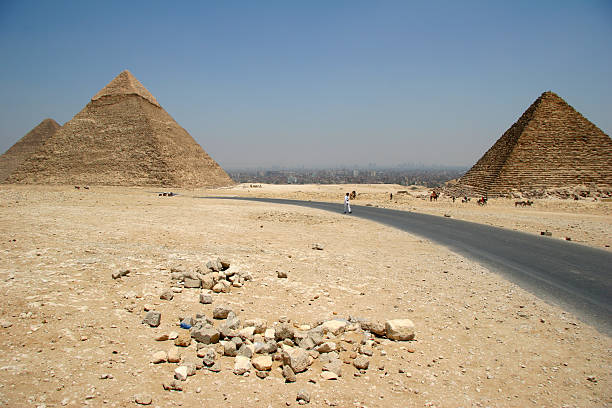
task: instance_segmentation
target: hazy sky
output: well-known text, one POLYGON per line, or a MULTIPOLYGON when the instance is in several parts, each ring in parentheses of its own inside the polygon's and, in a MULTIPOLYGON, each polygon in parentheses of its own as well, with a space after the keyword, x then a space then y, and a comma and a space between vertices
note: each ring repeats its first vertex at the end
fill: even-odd
POLYGON ((185 128, 204 149, 226 169, 259 166, 331 166, 375 163, 380 166, 410 163, 471 166, 543 91, 553 90, 606 133, 612 135, 612 3, 608 1, 382 1, 152 1, 0 1, 0 152, 4 151, 47 116, 63 124, 84 107, 95 94, 125 68, 130 70, 179 124, 185 128))

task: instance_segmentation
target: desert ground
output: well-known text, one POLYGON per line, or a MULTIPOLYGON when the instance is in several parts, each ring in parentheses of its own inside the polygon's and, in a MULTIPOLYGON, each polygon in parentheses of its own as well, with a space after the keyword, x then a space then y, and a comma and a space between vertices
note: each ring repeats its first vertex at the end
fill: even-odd
POLYGON ((246 186, 209 190, 173 190, 177 197, 159 197, 160 188, 46 186, 0 185, 0 305, 0 407, 129 407, 147 404, 157 407, 267 407, 298 406, 297 396, 302 390, 309 394, 308 406, 321 407, 612 407, 612 339, 555 306, 546 303, 474 262, 415 235, 349 216, 294 206, 198 198, 203 196, 232 195, 289 198, 341 202, 346 191, 358 191, 354 205, 373 205, 441 215, 535 233, 551 230, 553 239, 566 239, 607 250, 612 243, 612 202, 536 200, 532 207, 517 208, 511 200, 490 200, 486 208, 445 198, 429 203, 427 189, 384 185, 358 186, 246 186), (309 369, 296 375, 296 382, 284 382, 278 352, 267 377, 253 369, 242 375, 234 374, 234 357, 223 356, 223 347, 216 344, 215 371, 202 366, 195 340, 178 347, 175 340, 155 340, 164 334, 189 332, 179 326, 181 319, 201 313, 212 319, 213 309, 224 303, 242 320, 262 318, 270 329, 284 321, 302 333, 330 319, 345 319, 346 332, 325 337, 338 347, 337 357, 342 361, 341 378, 323 379, 325 363, 332 353, 310 351, 309 369), (177 273, 205 270, 208 260, 230 260, 229 271, 252 278, 224 293, 212 293, 212 305, 198 302, 203 289, 187 288, 172 278, 177 273), (396 341, 362 332, 358 319, 383 322, 394 318, 414 321, 415 340, 396 341), (193 363, 198 369, 184 381, 177 381, 182 390, 165 390, 162 385, 172 380, 176 367, 193 363), (161 351, 179 352, 180 363, 152 363, 153 355, 161 351), (158 328, 142 323, 148 309, 162 313, 158 328), (355 368, 356 356, 370 362, 367 370, 355 368), (175 294, 172 300, 159 299, 169 289, 175 294), (111 275, 125 269, 131 272, 115 280, 111 275))

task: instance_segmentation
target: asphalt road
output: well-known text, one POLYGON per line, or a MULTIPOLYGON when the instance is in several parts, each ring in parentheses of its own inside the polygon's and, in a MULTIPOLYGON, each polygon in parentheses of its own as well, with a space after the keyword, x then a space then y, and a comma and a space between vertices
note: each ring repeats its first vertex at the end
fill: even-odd
MULTIPOLYGON (((542 299, 576 315, 582 320, 608 335, 612 336, 612 253, 570 242, 448 218, 404 211, 362 206, 351 206, 353 211, 350 216, 371 220, 417 235, 445 246, 462 255, 480 263, 542 299)), ((234 197, 213 197, 218 198, 295 205, 342 213, 343 204, 293 200, 234 197)))

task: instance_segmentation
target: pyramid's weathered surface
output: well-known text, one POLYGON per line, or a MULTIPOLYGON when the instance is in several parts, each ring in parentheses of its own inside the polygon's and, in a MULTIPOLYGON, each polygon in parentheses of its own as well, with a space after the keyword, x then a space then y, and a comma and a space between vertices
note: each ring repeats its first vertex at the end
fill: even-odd
POLYGON ((47 118, 39 124, 24 136, 3 154, 0 158, 0 182, 5 180, 15 169, 35 152, 41 148, 42 144, 58 130, 60 126, 55 120, 47 118))
POLYGON ((202 148, 159 104, 153 96, 128 70, 122 72, 92 98, 90 102, 35 153, 9 176, 8 183, 55 184, 79 184, 196 187, 229 185, 234 183, 227 174, 202 148))
POLYGON ((608 189, 612 187, 612 139, 553 92, 544 92, 459 181, 452 189, 474 194, 503 195, 513 192, 531 192, 571 187, 583 185, 588 186, 596 185, 608 189))

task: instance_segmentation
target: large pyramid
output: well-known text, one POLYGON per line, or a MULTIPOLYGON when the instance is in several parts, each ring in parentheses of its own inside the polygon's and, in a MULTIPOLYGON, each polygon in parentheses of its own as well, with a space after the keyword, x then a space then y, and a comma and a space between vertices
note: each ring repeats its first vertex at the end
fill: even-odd
POLYGON ((54 120, 49 118, 44 120, 24 136, 3 154, 0 158, 0 182, 4 181, 15 169, 35 152, 40 149, 44 142, 58 130, 61 126, 54 120))
POLYGON ((529 193, 580 186, 596 186, 608 189, 612 187, 612 139, 553 92, 544 92, 460 180, 452 189, 462 193, 494 196, 505 195, 515 192, 529 193))
POLYGON ((50 138, 44 145, 9 176, 6 182, 11 183, 46 184, 87 184, 135 186, 214 187, 234 184, 228 175, 202 148, 159 104, 153 96, 128 70, 122 72, 94 96, 86 106, 50 138))

